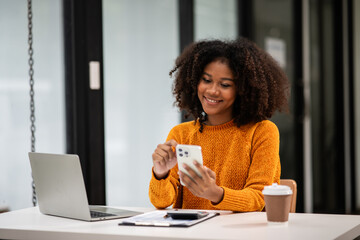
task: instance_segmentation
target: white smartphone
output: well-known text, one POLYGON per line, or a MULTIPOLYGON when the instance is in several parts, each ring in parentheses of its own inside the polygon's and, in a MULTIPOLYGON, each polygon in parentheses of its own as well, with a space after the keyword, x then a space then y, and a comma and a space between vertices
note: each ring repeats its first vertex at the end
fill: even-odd
MULTIPOLYGON (((189 176, 189 174, 183 167, 183 163, 185 163, 192 169, 200 176, 202 175, 200 173, 193 163, 194 159, 195 160, 201 165, 203 165, 203 160, 202 156, 201 147, 196 145, 190 145, 178 144, 176 147, 176 153, 178 164, 178 166, 179 170, 183 172, 189 176)), ((180 183, 184 185, 182 182, 180 183)))
POLYGON ((172 210, 168 210, 167 212, 167 216, 172 218, 175 219, 191 220, 198 219, 205 217, 209 214, 209 212, 198 210, 193 210, 179 209, 176 209, 172 210))

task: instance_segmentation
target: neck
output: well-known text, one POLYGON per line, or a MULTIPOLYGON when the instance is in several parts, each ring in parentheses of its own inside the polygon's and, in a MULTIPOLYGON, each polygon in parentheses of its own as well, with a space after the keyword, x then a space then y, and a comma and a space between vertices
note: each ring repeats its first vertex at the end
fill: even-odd
POLYGON ((215 116, 208 116, 207 120, 205 122, 206 125, 213 126, 220 125, 228 122, 232 120, 232 117, 231 116, 226 118, 222 117, 218 117, 218 118, 215 116))

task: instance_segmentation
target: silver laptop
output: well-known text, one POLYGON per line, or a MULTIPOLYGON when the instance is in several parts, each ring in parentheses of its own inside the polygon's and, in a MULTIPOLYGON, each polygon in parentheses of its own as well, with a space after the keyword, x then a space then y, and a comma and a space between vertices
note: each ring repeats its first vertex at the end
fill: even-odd
POLYGON ((79 158, 77 155, 69 154, 56 154, 38 153, 30 152, 29 156, 36 193, 40 212, 44 214, 69 218, 90 221, 94 221, 119 218, 134 216, 142 213, 139 212, 93 205, 89 206, 79 158))

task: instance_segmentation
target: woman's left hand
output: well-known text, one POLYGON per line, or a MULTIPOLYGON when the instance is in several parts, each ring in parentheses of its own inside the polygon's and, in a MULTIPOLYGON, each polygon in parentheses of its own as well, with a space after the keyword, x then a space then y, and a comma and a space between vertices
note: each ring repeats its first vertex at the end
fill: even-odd
POLYGON ((205 166, 201 166, 197 161, 194 161, 194 164, 200 173, 201 177, 187 165, 184 163, 184 167, 187 171, 190 174, 191 178, 183 172, 179 171, 179 175, 181 180, 186 187, 196 196, 200 197, 205 198, 213 202, 213 204, 217 204, 222 200, 224 192, 223 189, 216 184, 216 174, 210 169, 205 166))

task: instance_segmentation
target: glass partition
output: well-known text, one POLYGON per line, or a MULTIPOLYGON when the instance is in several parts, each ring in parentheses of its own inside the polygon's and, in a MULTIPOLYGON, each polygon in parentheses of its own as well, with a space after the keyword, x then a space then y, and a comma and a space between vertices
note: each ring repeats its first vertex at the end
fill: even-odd
MULTIPOLYGON (((253 33, 253 37, 257 45, 269 53, 277 62, 287 75, 290 85, 289 112, 282 113, 276 112, 271 119, 278 127, 280 134, 280 150, 281 172, 281 178, 286 179, 288 178, 296 180, 299 191, 303 193, 303 154, 302 131, 303 125, 302 106, 302 99, 303 95, 300 81, 301 63, 301 50, 299 51, 302 43, 299 32, 299 25, 296 21, 296 11, 300 11, 296 7, 296 1, 282 0, 271 1, 265 0, 255 0, 253 3, 253 20, 254 26, 253 33)), ((302 211, 303 207, 303 199, 301 195, 297 201, 297 211, 302 211)))
POLYGON ((172 81, 168 74, 172 68, 179 49, 177 1, 149 0, 103 0, 104 74, 105 128, 106 174, 106 197, 108 205, 125 206, 151 206, 148 196, 148 188, 151 175, 152 161, 152 154, 158 144, 164 142, 170 129, 180 122, 180 114, 173 105, 174 100, 171 93, 172 81))
MULTIPOLYGON (((28 71, 28 32, 27 1, 1 0, 0 5, 0 124, 0 208, 5 206, 11 210, 19 209, 32 206, 32 184, 31 171, 27 153, 31 151, 29 78, 28 71)), ((63 153, 65 149, 65 122, 63 72, 62 12, 62 0, 54 1, 33 1, 33 34, 35 98, 36 151, 45 152, 63 153)))
POLYGON ((294 5, 293 1, 283 0, 276 1, 258 0, 254 0, 254 23, 255 27, 254 32, 255 34, 254 39, 258 46, 267 51, 279 64, 283 69, 288 77, 291 86, 290 111, 289 113, 276 113, 271 120, 275 122, 280 132, 280 146, 281 168, 282 168, 281 177, 294 179, 301 185, 300 181, 301 177, 297 176, 299 167, 302 160, 301 158, 296 158, 296 156, 301 157, 302 150, 296 135, 296 128, 299 127, 296 123, 294 91, 296 87, 295 74, 295 60, 294 36, 295 26, 293 14, 294 5))
POLYGON ((194 14, 195 36, 195 40, 208 39, 235 39, 238 35, 237 28, 238 30, 237 21, 237 1, 233 0, 229 0, 225 1, 221 0, 194 0, 194 14))

